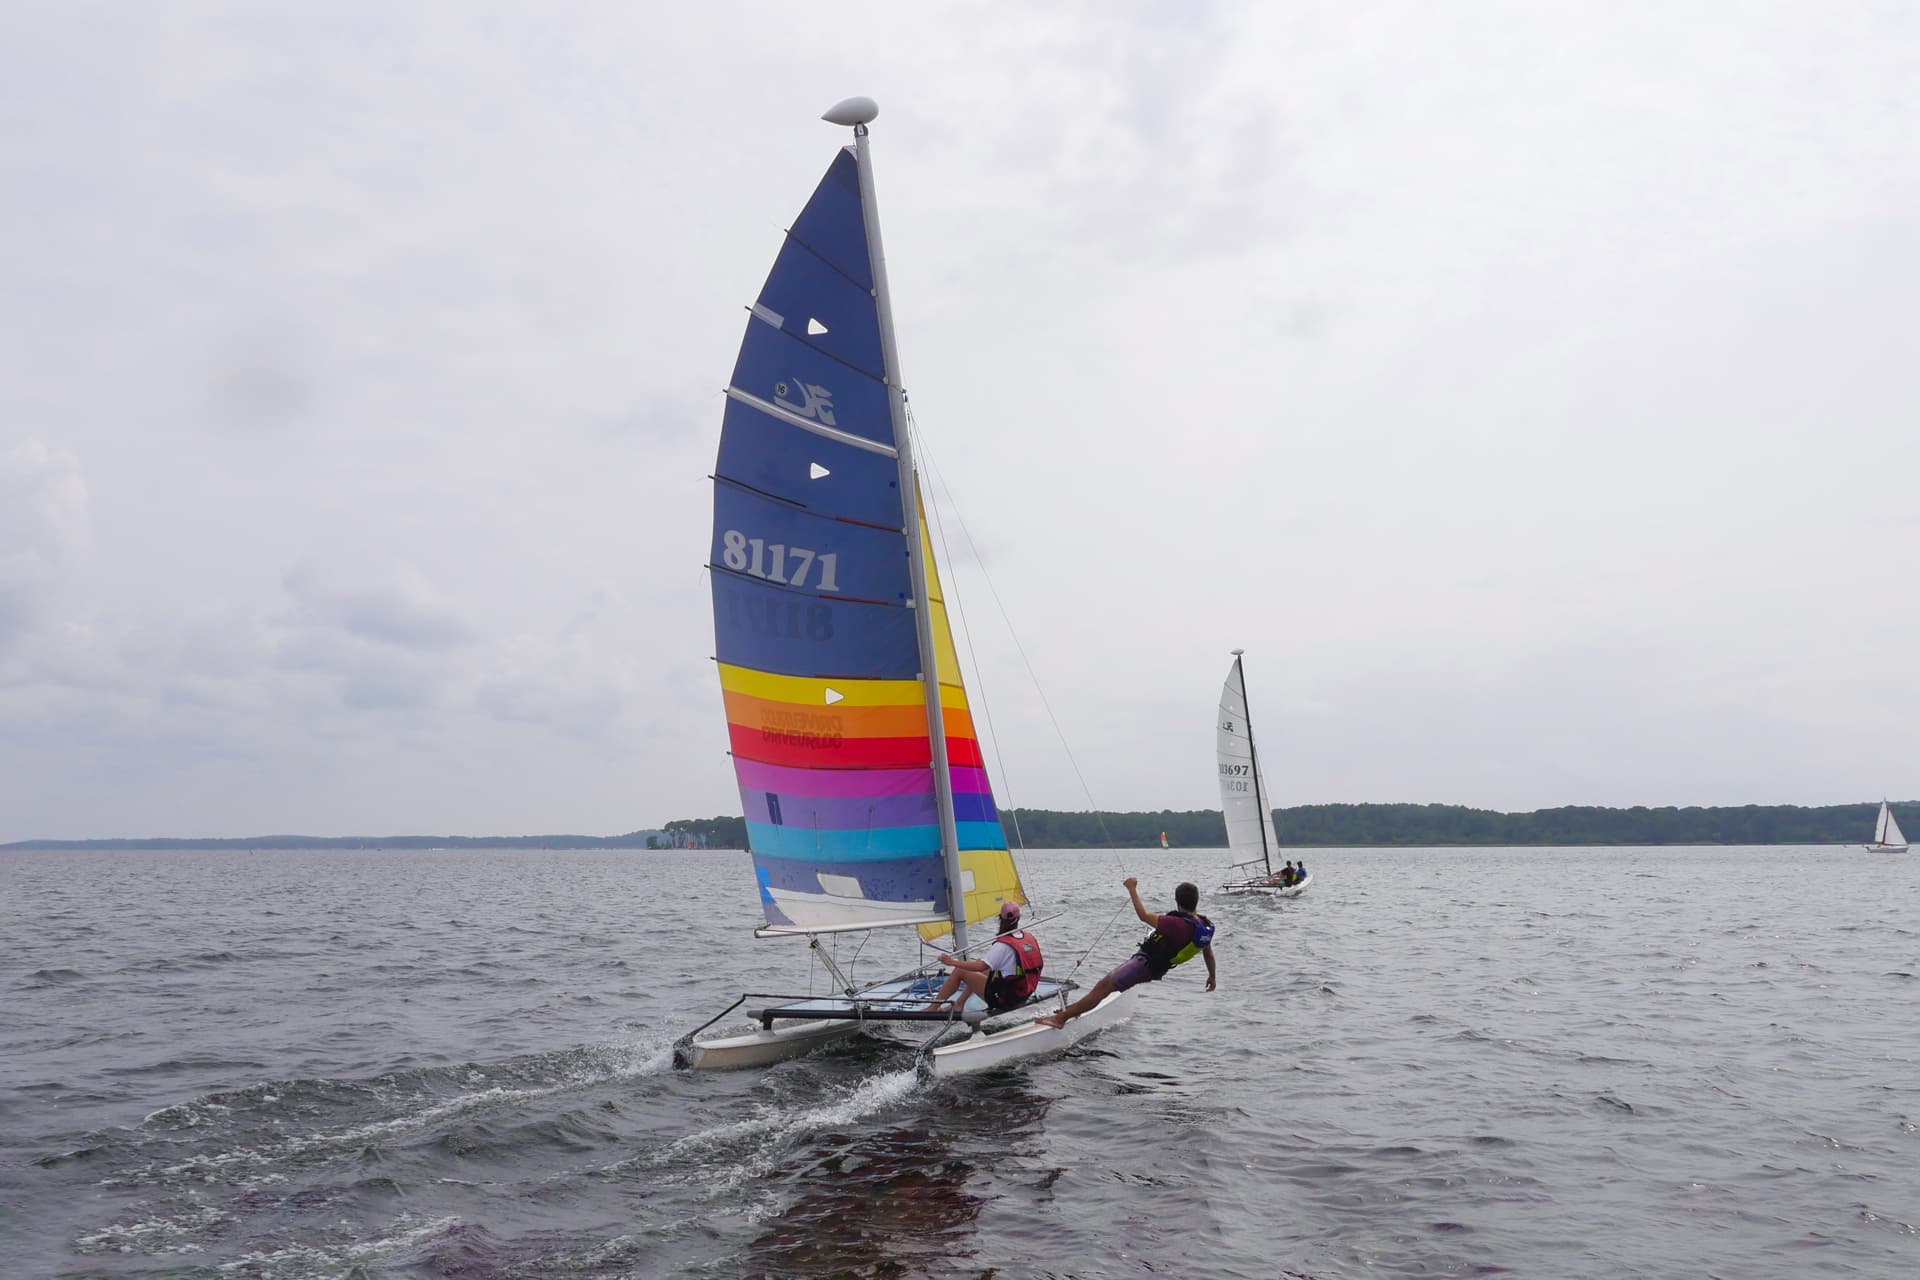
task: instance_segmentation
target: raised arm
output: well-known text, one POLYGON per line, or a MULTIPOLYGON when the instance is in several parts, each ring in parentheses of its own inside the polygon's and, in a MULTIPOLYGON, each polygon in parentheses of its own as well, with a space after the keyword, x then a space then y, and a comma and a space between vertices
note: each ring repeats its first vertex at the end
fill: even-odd
POLYGON ((1144 906, 1137 891, 1137 878, 1130 876, 1123 882, 1129 893, 1133 907, 1139 919, 1150 926, 1157 927, 1158 917, 1144 906))

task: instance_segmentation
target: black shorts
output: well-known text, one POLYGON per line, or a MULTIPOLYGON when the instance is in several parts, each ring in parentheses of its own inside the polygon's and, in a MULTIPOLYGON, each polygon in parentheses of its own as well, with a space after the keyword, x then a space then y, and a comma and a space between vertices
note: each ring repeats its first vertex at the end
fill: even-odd
POLYGON ((982 996, 992 1012, 1003 1012, 1016 1007, 1025 1002, 1026 997, 1016 993, 1008 979, 1003 975, 996 971, 989 974, 982 996))

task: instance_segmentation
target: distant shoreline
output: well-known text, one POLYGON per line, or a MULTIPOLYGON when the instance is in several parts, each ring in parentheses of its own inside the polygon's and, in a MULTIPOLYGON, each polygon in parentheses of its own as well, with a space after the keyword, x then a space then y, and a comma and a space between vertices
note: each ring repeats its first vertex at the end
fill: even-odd
MULTIPOLYGON (((1306 805, 1274 811, 1280 851, 1351 848, 1546 848, 1787 846, 1858 845, 1869 841, 1879 801, 1830 806, 1639 807, 1620 809, 1580 806, 1512 813, 1447 805, 1389 804, 1306 805)), ((487 849, 538 851, 602 850, 661 851, 675 849, 738 850, 746 847, 746 823, 738 816, 669 821, 664 827, 603 837, 568 834, 476 837, 436 836, 321 837, 279 834, 234 838, 155 837, 69 840, 26 840, 0 844, 0 852, 227 850, 363 850, 411 852, 487 849)), ((1227 844, 1221 811, 1080 812, 1018 809, 1002 812, 1002 826, 1013 847, 1040 850, 1090 848, 1157 849, 1163 833, 1172 849, 1221 849, 1227 844)), ((1920 828, 1920 802, 1895 802, 1895 814, 1920 828)))

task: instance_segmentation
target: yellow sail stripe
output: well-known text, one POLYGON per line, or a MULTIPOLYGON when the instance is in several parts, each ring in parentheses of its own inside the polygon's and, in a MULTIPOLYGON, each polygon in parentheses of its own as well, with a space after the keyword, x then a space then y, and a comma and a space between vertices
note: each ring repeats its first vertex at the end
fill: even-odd
POLYGON ((924 500, 921 505, 920 530, 932 616, 935 643, 936 667, 942 687, 943 705, 951 689, 964 698, 964 688, 959 661, 925 517, 924 500))
MULTIPOLYGON (((774 674, 721 663, 719 669, 723 691, 765 700, 812 707, 835 705, 853 707, 902 706, 925 706, 922 684, 916 680, 856 679, 801 677, 774 674), (829 689, 840 696, 830 704, 826 696, 829 689)), ((959 690, 957 706, 966 708, 964 690, 959 690)), ((957 705, 943 692, 943 707, 957 705)))
MULTIPOLYGON (((996 919, 1001 902, 1010 900, 1028 905, 1010 852, 1004 849, 960 851, 960 861, 964 877, 971 872, 971 887, 964 895, 966 919, 969 924, 996 919)), ((941 923, 919 925, 922 938, 929 942, 951 933, 951 927, 941 923)))

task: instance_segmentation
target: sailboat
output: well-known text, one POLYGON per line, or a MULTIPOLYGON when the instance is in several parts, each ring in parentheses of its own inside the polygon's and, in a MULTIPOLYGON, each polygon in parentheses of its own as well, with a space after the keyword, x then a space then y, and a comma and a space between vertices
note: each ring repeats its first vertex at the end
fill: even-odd
MULTIPOLYGON (((917 930, 926 943, 950 934, 955 955, 969 951, 968 926, 997 918, 1001 902, 1028 903, 996 809, 970 711, 924 513, 899 370, 866 128, 879 111, 869 98, 840 102, 822 118, 853 129, 790 230, 750 314, 726 400, 715 474, 710 572, 718 669, 764 923, 756 937, 805 939, 834 977, 832 994, 793 997, 748 993, 728 1009, 761 998, 756 1033, 697 1041, 702 1026, 675 1045, 682 1067, 731 1068, 775 1063, 876 1023, 965 1023, 974 1037, 933 1051, 940 1074, 1069 1044, 1115 1016, 1106 1003, 1061 1031, 1024 1027, 989 1036, 978 1031, 990 1011, 974 996, 955 1014, 929 1010, 942 974, 935 968, 864 986, 843 973, 819 942, 823 935, 870 930, 917 930)), ((1072 982, 1043 976, 1023 1009, 1063 1006, 1072 982)))
POLYGON ((1883 799, 1876 822, 1873 841, 1864 846, 1868 850, 1878 852, 1906 852, 1909 846, 1895 819, 1888 802, 1883 799))
POLYGON ((1258 893, 1270 896, 1299 897, 1311 883, 1311 875, 1291 886, 1283 886, 1273 881, 1272 855, 1278 846, 1267 789, 1264 783, 1250 721, 1242 660, 1243 650, 1235 649, 1219 702, 1216 742, 1220 792, 1230 851, 1229 882, 1221 887, 1227 893, 1258 893))

